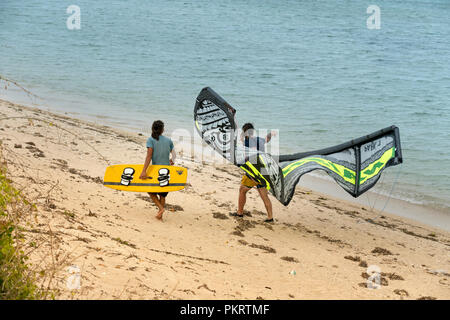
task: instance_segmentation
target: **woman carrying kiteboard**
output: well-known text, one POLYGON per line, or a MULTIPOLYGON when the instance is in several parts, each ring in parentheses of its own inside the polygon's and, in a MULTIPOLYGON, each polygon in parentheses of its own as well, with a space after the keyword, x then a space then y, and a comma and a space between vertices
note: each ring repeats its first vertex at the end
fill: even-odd
MULTIPOLYGON (((143 170, 140 176, 140 179, 147 179, 147 170, 150 164, 157 165, 174 165, 176 154, 172 140, 168 137, 161 135, 164 131, 164 124, 161 120, 153 121, 152 128, 152 132, 151 137, 149 137, 146 144, 147 152, 143 170), (170 155, 172 156, 170 160, 170 155)), ((156 216, 157 219, 162 220, 167 193, 167 192, 152 193, 148 192, 151 198, 159 210, 156 216)))

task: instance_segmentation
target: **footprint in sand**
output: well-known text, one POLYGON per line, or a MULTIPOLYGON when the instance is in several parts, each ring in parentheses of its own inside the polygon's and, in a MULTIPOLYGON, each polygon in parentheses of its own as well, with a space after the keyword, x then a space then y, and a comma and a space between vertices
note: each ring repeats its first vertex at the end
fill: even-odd
POLYGON ((424 296, 422 297, 421 297, 415 300, 436 300, 437 298, 430 296, 424 296))
POLYGON ((383 248, 377 247, 370 252, 376 255, 393 255, 391 254, 393 253, 388 250, 383 248))
POLYGON ((394 293, 401 296, 405 296, 408 297, 409 295, 409 294, 406 290, 402 289, 396 289, 395 288, 394 293))
POLYGON ((218 212, 213 212, 213 218, 218 219, 225 220, 230 218, 226 215, 222 213, 218 212))
POLYGON ((298 263, 299 262, 296 258, 288 256, 284 256, 280 258, 280 259, 285 261, 298 263))
POLYGON ((211 289, 205 284, 204 284, 200 286, 196 289, 200 289, 203 288, 211 292, 216 293, 216 291, 212 289, 211 289))

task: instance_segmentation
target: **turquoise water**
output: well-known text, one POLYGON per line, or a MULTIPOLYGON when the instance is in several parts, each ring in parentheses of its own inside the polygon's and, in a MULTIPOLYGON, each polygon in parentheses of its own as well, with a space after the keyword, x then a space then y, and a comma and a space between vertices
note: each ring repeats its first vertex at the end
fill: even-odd
MULTIPOLYGON (((450 68, 450 0, 394 1, 248 1, 163 1, 119 0, 99 1, 75 0, 20 1, 2 0, 0 4, 0 74, 16 80, 45 99, 35 104, 86 116, 109 116, 108 120, 143 132, 156 117, 165 120, 169 130, 181 127, 192 130, 192 113, 195 97, 203 86, 211 86, 237 109, 240 124, 251 119, 259 128, 280 129, 281 152, 296 152, 330 146, 393 124, 400 127, 405 164, 386 171, 378 190, 388 192, 396 180, 393 196, 450 210, 450 68), (381 10, 381 30, 369 30, 366 26, 367 6, 377 4, 381 10), (81 8, 81 30, 66 29, 67 8, 72 3, 81 8)), ((13 89, 0 91, 1 97, 19 98, 13 89)))

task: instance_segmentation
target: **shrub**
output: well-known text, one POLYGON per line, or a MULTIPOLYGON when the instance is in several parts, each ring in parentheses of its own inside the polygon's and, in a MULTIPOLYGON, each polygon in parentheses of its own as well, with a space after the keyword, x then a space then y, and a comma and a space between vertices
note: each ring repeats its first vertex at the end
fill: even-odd
POLYGON ((18 226, 22 213, 23 208, 31 208, 32 205, 12 186, 6 175, 6 167, 0 163, 0 300, 29 299, 38 299, 42 297, 41 291, 35 284, 35 279, 34 274, 29 268, 27 264, 28 257, 24 252, 22 248, 23 241, 18 226))

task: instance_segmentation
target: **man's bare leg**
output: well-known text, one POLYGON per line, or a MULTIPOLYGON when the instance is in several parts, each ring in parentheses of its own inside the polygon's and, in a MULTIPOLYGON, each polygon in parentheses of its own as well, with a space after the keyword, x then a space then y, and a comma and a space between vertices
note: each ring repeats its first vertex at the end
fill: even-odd
POLYGON ((251 188, 241 185, 239 190, 238 209, 237 214, 239 215, 243 215, 243 212, 246 201, 246 194, 251 188))
POLYGON ((157 219, 161 220, 164 212, 164 207, 159 198, 157 194, 149 193, 150 196, 153 202, 155 203, 159 210, 156 216, 157 219))
POLYGON ((273 219, 272 204, 270 199, 268 195, 268 192, 266 188, 259 188, 257 189, 263 201, 268 215, 268 219, 273 219))

